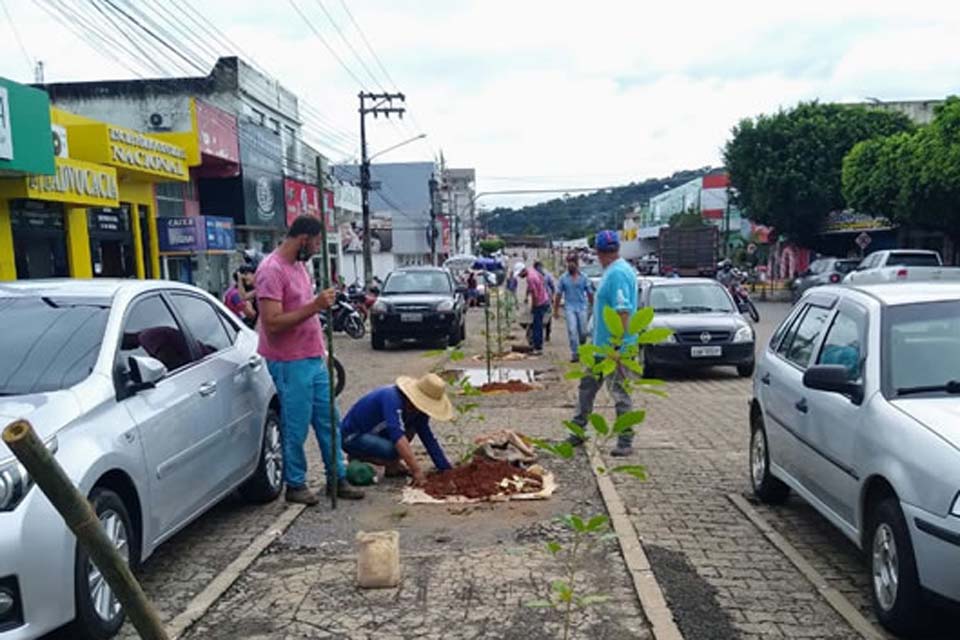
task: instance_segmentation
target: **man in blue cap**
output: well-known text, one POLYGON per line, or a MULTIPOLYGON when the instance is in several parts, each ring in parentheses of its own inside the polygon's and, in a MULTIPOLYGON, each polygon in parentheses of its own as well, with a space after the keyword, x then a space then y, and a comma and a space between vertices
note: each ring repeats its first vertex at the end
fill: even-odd
MULTIPOLYGON (((598 259, 604 270, 594 298, 593 344, 599 347, 610 346, 612 336, 603 319, 603 309, 608 306, 618 313, 625 328, 629 323, 629 319, 637 311, 638 293, 636 272, 619 254, 620 246, 619 237, 615 231, 605 230, 597 234, 595 244, 598 259)), ((577 414, 572 421, 581 426, 586 426, 588 415, 593 412, 595 397, 604 381, 604 376, 590 375, 580 379, 577 414)), ((623 387, 623 372, 619 366, 613 374, 606 377, 607 388, 614 401, 617 417, 632 410, 632 399, 623 387)), ((618 436, 617 446, 610 452, 613 456, 624 457, 632 454, 633 433, 629 432, 618 436)), ((636 343, 636 336, 624 337, 623 346, 636 343)), ((582 439, 572 435, 568 441, 576 446, 582 444, 582 439)))

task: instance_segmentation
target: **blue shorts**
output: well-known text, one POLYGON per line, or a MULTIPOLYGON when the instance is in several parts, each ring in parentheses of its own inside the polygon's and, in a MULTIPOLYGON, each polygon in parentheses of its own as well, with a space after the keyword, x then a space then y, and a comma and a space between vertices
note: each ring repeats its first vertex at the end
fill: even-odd
POLYGON ((379 460, 387 462, 394 462, 399 458, 395 444, 388 439, 374 434, 365 433, 354 435, 348 435, 343 438, 343 450, 350 456, 354 458, 379 460))

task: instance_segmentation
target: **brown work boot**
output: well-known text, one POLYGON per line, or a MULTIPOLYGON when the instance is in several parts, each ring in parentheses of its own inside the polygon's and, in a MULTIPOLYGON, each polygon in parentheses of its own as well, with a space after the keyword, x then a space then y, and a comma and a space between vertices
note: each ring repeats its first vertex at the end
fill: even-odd
MULTIPOLYGON (((364 491, 353 487, 344 479, 340 479, 337 483, 337 497, 346 500, 362 500, 365 496, 364 491)), ((331 487, 328 483, 326 490, 326 494, 329 498, 331 494, 331 487)))
POLYGON ((319 497, 313 492, 306 487, 294 488, 288 487, 286 491, 285 498, 286 502, 290 503, 303 504, 309 506, 315 506, 320 502, 319 497))

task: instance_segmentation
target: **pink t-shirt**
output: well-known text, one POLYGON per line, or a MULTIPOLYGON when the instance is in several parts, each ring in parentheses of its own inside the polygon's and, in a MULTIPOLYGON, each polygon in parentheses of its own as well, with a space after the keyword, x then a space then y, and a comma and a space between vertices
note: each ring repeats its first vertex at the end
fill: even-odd
POLYGON ((543 277, 536 269, 527 268, 527 287, 532 297, 534 306, 541 306, 549 302, 549 295, 546 289, 543 277))
MULTIPOLYGON (((259 300, 275 300, 281 302, 283 312, 293 311, 310 303, 314 297, 312 281, 304 265, 299 262, 289 263, 275 251, 262 260, 255 274, 256 293, 259 300)), ((317 315, 312 315, 298 325, 279 334, 271 336, 266 331, 261 320, 258 324, 259 342, 258 353, 269 360, 280 361, 290 361, 325 356, 326 349, 320 320, 317 315)))

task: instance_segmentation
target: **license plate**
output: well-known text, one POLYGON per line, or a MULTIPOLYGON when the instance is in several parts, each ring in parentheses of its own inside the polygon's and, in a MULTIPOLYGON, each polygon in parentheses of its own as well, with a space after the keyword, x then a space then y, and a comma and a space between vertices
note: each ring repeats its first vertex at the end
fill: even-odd
POLYGON ((401 313, 400 318, 402 322, 422 322, 423 318, 423 314, 419 313, 401 313))
POLYGON ((722 346, 695 346, 691 348, 691 357, 697 358, 708 357, 720 357, 722 354, 722 346))

